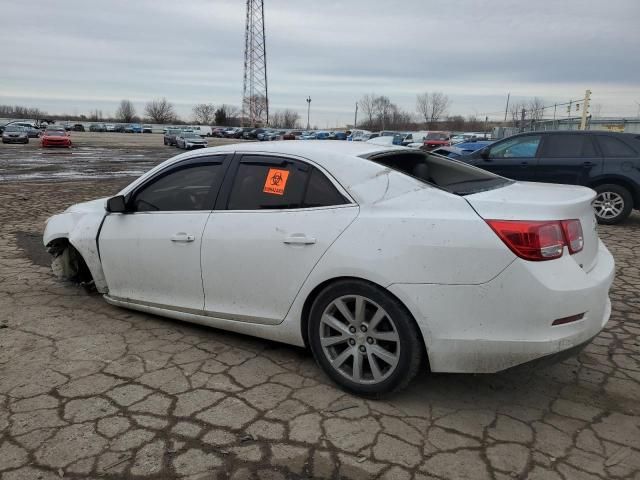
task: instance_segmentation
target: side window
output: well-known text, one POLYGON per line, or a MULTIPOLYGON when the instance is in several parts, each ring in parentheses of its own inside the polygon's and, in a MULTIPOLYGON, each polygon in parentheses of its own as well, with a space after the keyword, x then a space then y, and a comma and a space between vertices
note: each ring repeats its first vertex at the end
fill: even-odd
POLYGON ((550 135, 545 137, 544 143, 543 156, 553 158, 592 156, 596 155, 590 136, 576 134, 570 135, 550 135))
POLYGON ((241 161, 233 183, 227 207, 230 210, 288 209, 301 207, 310 167, 303 163, 290 160, 274 161, 263 161, 250 159, 241 161))
POLYGON ((312 168, 303 203, 303 207, 319 207, 339 205, 348 203, 345 199, 326 176, 321 171, 316 168, 312 168))
POLYGON ((222 175, 223 165, 212 163, 188 165, 168 173, 152 181, 137 192, 131 200, 132 209, 137 212, 154 211, 186 211, 209 210, 213 208, 212 189, 215 182, 217 186, 218 175, 222 175))
POLYGON ((535 135, 530 135, 507 140, 490 148, 490 157, 495 158, 526 158, 535 157, 540 141, 541 136, 535 135))
POLYGON ((598 141, 605 157, 632 157, 638 155, 634 150, 619 139, 614 137, 608 136, 598 136, 598 141))

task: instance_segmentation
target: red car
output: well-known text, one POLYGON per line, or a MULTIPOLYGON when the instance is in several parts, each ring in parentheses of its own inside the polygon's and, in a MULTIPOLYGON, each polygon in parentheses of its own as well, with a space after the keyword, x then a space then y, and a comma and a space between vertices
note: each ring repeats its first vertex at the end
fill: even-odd
POLYGON ((43 148, 50 147, 62 147, 71 148, 72 144, 71 140, 67 132, 60 130, 45 130, 45 131, 41 138, 41 145, 43 148))
POLYGON ((433 131, 428 133, 424 139, 424 144, 423 149, 429 151, 439 147, 450 146, 451 144, 451 133, 443 131, 433 131))

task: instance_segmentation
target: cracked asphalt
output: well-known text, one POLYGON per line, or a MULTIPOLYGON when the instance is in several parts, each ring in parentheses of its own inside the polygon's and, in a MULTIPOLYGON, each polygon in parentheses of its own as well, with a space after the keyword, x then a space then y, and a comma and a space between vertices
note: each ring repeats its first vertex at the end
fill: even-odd
POLYGON ((640 479, 640 278, 639 265, 640 215, 634 214, 623 226, 601 227, 599 232, 617 260, 617 275, 612 292, 613 314, 605 329, 581 354, 558 364, 519 367, 496 375, 420 374, 406 391, 382 400, 367 400, 346 394, 328 382, 306 350, 108 306, 100 296, 53 278, 40 242, 44 219, 74 203, 114 193, 129 180, 104 178, 78 181, 0 182, 0 470, 2 479, 199 479, 370 478, 401 479, 606 479, 617 478, 640 479))

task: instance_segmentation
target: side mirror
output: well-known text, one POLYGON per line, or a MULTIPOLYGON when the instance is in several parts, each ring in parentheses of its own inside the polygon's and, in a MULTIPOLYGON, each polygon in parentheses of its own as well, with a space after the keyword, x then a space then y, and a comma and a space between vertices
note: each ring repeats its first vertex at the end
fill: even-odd
POLYGON ((108 199, 106 207, 106 211, 110 213, 126 213, 126 203, 124 195, 119 195, 108 199))
POLYGON ((480 157, 485 160, 489 160, 489 148, 485 148, 480 151, 480 157))

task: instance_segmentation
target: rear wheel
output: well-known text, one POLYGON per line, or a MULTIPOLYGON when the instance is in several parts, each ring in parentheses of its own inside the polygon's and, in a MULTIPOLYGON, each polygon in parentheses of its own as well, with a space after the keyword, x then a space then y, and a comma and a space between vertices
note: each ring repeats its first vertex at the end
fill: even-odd
POLYGON ((346 390, 356 394, 374 396, 404 389, 417 373, 421 363, 423 350, 420 333, 412 317, 401 303, 381 288, 360 280, 344 280, 330 285, 318 295, 311 309, 308 327, 308 338, 315 359, 331 379, 346 390))
POLYGON ((633 207, 633 199, 629 191, 624 187, 614 184, 605 184, 594 187, 597 195, 592 204, 594 209, 597 220, 601 224, 616 224, 626 219, 630 214, 633 207))

